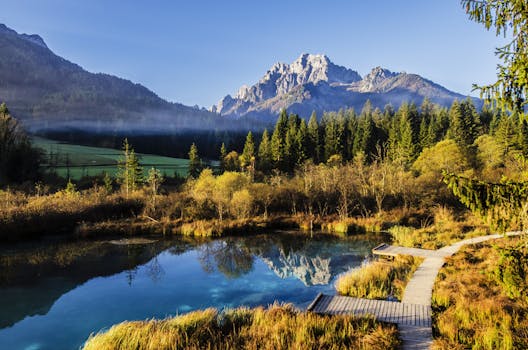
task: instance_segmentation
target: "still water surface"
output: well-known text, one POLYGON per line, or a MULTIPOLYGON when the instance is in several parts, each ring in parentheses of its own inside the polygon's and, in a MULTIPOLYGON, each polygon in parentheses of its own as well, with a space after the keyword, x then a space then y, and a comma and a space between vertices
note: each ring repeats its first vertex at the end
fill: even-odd
POLYGON ((161 318, 205 307, 226 307, 266 305, 275 301, 292 303, 303 308, 320 292, 334 293, 333 284, 337 275, 351 268, 359 266, 375 245, 379 243, 377 239, 357 238, 340 239, 321 235, 312 237, 296 233, 276 232, 271 234, 246 237, 228 238, 211 241, 196 241, 188 239, 160 239, 152 243, 136 244, 118 244, 114 241, 53 242, 4 248, 0 247, 0 349, 79 349, 91 333, 99 331, 121 321, 151 318, 161 318))

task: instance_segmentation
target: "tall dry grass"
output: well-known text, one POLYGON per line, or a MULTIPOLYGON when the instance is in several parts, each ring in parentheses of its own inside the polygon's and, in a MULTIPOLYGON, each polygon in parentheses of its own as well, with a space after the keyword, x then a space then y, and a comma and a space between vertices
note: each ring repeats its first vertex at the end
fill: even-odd
POLYGON ((394 244, 407 247, 415 247, 427 249, 437 249, 467 238, 490 234, 489 227, 472 214, 468 212, 456 216, 453 210, 443 206, 436 206, 431 211, 432 224, 419 228, 397 225, 388 229, 394 244))
POLYGON ((22 193, 15 193, 3 192, 0 205, 0 241, 14 241, 47 234, 70 233, 83 222, 94 222, 135 216, 143 211, 144 201, 141 193, 125 198, 117 194, 109 195, 101 188, 95 188, 84 192, 73 191, 60 191, 54 194, 35 196, 29 196, 22 193))
POLYGON ((114 326, 105 332, 90 336, 85 345, 83 350, 104 350, 117 349, 121 350, 208 349, 267 349, 271 350, 288 349, 397 349, 399 345, 396 326, 379 323, 370 318, 356 318, 352 316, 325 316, 297 311, 293 306, 275 304, 267 309, 260 307, 254 309, 242 308, 226 310, 220 313, 215 309, 206 309, 167 319, 130 322, 125 322, 114 326))
POLYGON ((394 260, 390 261, 386 260, 378 260, 351 271, 341 276, 336 283, 336 289, 339 294, 348 296, 372 299, 387 299, 390 295, 401 301, 406 284, 423 259, 410 256, 397 256, 394 260))
MULTIPOLYGON (((528 349, 528 305, 525 298, 509 298, 507 287, 502 280, 497 277, 500 260, 499 248, 510 248, 515 247, 517 239, 506 239, 490 242, 465 247, 448 260, 445 266, 440 272, 433 291, 433 319, 436 336, 434 344, 434 349, 528 349)), ((528 287, 527 279, 517 282, 519 288, 528 287)), ((524 261, 528 260, 528 256, 524 256, 524 261)))

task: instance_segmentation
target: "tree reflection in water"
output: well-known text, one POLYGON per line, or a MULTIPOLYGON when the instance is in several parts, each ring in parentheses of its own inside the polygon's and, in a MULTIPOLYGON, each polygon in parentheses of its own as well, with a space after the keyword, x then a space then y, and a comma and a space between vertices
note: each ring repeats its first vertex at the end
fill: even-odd
POLYGON ((203 270, 209 273, 213 272, 215 267, 225 276, 232 279, 237 278, 250 272, 253 268, 254 259, 249 249, 245 247, 237 240, 228 238, 224 240, 209 242, 204 244, 198 248, 198 257, 203 270))

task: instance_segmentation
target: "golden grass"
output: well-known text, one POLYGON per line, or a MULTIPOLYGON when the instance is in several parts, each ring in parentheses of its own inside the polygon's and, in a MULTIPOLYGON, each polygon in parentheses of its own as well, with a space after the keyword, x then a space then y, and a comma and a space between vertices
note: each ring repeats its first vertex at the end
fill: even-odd
POLYGON ((114 326, 105 332, 90 336, 83 350, 118 350, 211 349, 360 349, 397 349, 399 345, 396 326, 379 323, 370 318, 356 318, 352 316, 324 316, 298 311, 291 305, 279 305, 275 304, 267 309, 260 307, 254 309, 242 308, 226 310, 220 313, 215 309, 206 309, 167 319, 130 322, 125 322, 114 326))
POLYGON ((410 256, 397 256, 394 260, 390 261, 386 260, 378 260, 342 275, 336 282, 336 289, 339 294, 348 296, 372 299, 385 299, 390 296, 396 297, 399 301, 403 296, 403 292, 408 281, 423 259, 410 256))
MULTIPOLYGON (((503 238, 499 240, 465 247, 448 260, 437 279, 433 293, 433 319, 436 336, 434 344, 434 349, 528 349, 528 305, 523 298, 509 298, 505 287, 497 278, 497 270, 499 266, 500 256, 497 248, 512 247, 516 246, 518 239, 503 238)), ((526 289, 527 282, 526 278, 522 283, 526 289)))
MULTIPOLYGON (((50 195, 34 196, 28 196, 21 193, 12 193, 9 197, 9 202, 4 202, 0 211, 0 240, 20 240, 35 236, 46 234, 71 233, 82 222, 97 222, 111 219, 115 220, 126 217, 131 217, 140 213, 143 207, 143 201, 140 194, 125 198, 117 194, 108 195, 98 187, 87 191, 70 193, 62 191, 50 195)), ((4 193, 4 200, 8 197, 4 193)))
POLYGON ((357 224, 354 219, 349 218, 345 220, 338 220, 329 222, 325 222, 321 224, 321 228, 323 232, 333 233, 345 235, 352 234, 362 234, 366 233, 366 229, 364 227, 357 224))
POLYGON ((388 229, 394 244, 407 247, 416 247, 426 249, 437 249, 454 243, 461 240, 474 237, 490 234, 489 228, 471 213, 465 212, 458 219, 450 209, 441 206, 433 209, 432 224, 428 226, 417 229, 412 227, 396 225, 388 229))

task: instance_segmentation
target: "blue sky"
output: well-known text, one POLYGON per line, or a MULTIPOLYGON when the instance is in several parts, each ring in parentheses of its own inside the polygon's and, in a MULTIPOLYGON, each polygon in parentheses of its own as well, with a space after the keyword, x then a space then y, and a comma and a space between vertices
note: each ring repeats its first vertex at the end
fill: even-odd
POLYGON ((471 94, 472 83, 488 83, 494 81, 497 59, 494 55, 495 48, 504 41, 477 24, 469 21, 458 0, 371 0, 367 1, 353 0, 224 0, 154 0, 150 1, 120 0, 0 0, 0 21, 18 32, 40 34, 55 53, 93 72, 109 73, 143 84, 165 99, 190 105, 210 106, 228 93, 235 93, 242 84, 252 85, 276 62, 292 62, 303 52, 327 54, 333 62, 356 70, 363 76, 376 66, 419 74, 457 92, 471 94))

